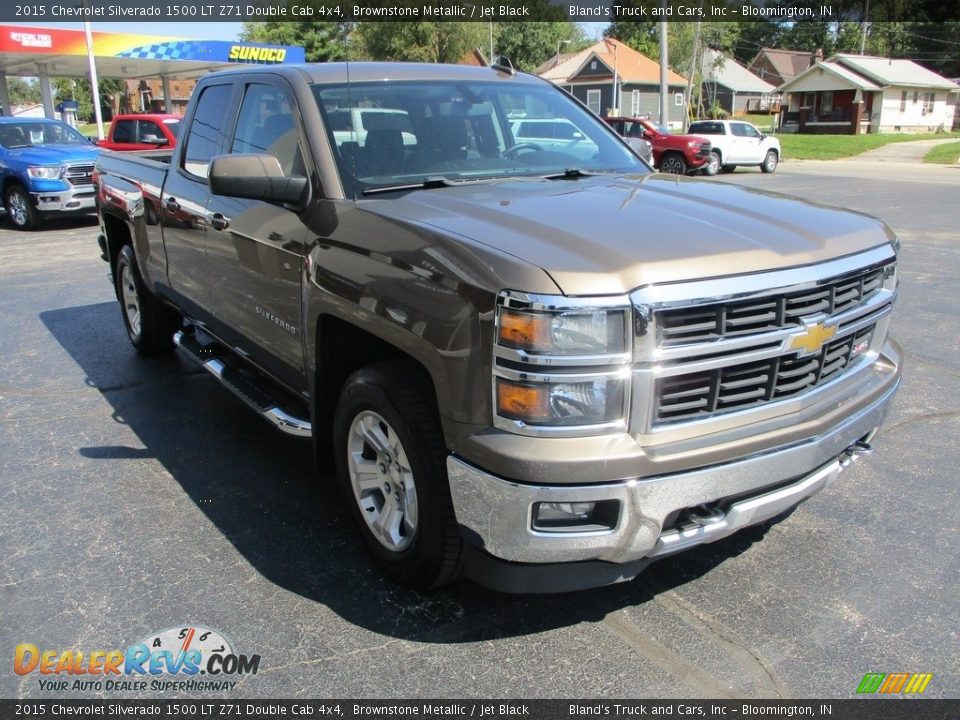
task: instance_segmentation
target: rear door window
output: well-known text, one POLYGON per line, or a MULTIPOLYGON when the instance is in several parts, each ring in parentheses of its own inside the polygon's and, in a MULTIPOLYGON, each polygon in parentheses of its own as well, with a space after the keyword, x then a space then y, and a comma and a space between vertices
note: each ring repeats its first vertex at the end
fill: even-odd
POLYGON ((113 142, 120 143, 135 143, 135 120, 120 120, 115 123, 113 138, 113 142))

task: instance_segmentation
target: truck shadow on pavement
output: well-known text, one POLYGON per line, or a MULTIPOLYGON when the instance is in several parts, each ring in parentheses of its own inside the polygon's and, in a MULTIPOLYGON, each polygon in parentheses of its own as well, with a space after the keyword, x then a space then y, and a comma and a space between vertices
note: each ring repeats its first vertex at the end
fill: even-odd
MULTIPOLYGON (((459 643, 533 634, 582 622, 598 622, 616 610, 640 604, 706 574, 722 562, 745 551, 766 532, 769 525, 750 528, 730 538, 656 563, 634 582, 562 595, 515 596, 493 593, 466 581, 427 596, 409 591, 384 579, 370 562, 332 479, 315 473, 309 443, 281 435, 257 417, 210 376, 176 353, 156 358, 137 357, 123 332, 117 303, 109 302, 42 312, 39 318, 84 372, 88 387, 101 393, 113 409, 114 420, 130 427, 146 449, 117 446, 80 447, 77 452, 88 460, 156 459, 219 531, 265 579, 286 590, 327 606, 350 623, 393 637, 428 642, 459 643)), ((184 559, 170 557, 172 570, 184 559)))

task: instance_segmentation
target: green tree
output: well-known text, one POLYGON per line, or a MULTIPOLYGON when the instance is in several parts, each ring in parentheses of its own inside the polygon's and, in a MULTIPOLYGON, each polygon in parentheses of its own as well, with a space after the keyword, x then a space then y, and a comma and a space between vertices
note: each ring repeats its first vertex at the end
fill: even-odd
MULTIPOLYGON (((33 79, 29 79, 18 77, 8 77, 7 84, 11 105, 19 105, 33 103, 39 103, 41 100, 40 84, 33 79)), ((5 108, 5 113, 9 110, 5 108)))
POLYGON ((484 46, 488 28, 485 23, 458 22, 367 22, 358 24, 356 33, 360 43, 359 54, 367 59, 381 60, 450 63, 456 63, 473 49, 484 46))
MULTIPOLYGON (((513 22, 499 24, 496 36, 496 53, 507 57, 517 69, 529 72, 556 55, 559 47, 561 52, 565 52, 582 44, 585 40, 582 31, 575 23, 565 20, 559 21, 513 22)), ((562 8, 551 6, 555 8, 562 13, 562 8)))
MULTIPOLYGON (((56 103, 65 100, 75 100, 78 105, 77 116, 79 120, 92 122, 95 116, 93 108, 93 101, 90 81, 85 78, 54 78, 51 83, 56 103)), ((113 78, 98 78, 98 84, 102 117, 106 120, 111 119, 114 102, 114 98, 124 93, 126 89, 124 80, 113 78)))
POLYGON ((347 59, 349 51, 349 37, 356 23, 347 22, 319 21, 286 22, 270 21, 266 22, 244 22, 240 36, 240 40, 303 47, 307 62, 327 62, 347 59))

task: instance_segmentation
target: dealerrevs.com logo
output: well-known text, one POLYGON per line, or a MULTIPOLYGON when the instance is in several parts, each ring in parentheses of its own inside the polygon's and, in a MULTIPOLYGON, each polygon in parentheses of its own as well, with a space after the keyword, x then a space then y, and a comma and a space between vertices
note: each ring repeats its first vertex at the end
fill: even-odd
POLYGON ((234 677, 258 673, 261 658, 259 654, 247 655, 235 653, 231 643, 218 631, 198 626, 185 626, 165 630, 150 635, 124 650, 95 650, 88 652, 73 650, 40 649, 33 643, 17 644, 14 654, 14 670, 17 675, 25 676, 37 673, 40 690, 61 691, 230 691, 237 683, 234 677))

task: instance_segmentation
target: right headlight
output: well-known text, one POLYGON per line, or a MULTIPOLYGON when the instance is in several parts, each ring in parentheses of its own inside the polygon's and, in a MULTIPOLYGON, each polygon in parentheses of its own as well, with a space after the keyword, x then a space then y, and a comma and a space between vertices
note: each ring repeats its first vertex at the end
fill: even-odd
POLYGON ((591 435, 625 430, 626 426, 630 371, 630 308, 626 298, 570 298, 502 292, 498 301, 494 345, 494 425, 524 435, 591 435))

